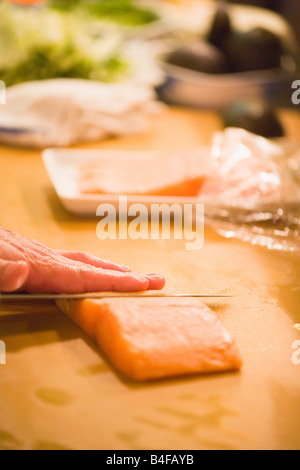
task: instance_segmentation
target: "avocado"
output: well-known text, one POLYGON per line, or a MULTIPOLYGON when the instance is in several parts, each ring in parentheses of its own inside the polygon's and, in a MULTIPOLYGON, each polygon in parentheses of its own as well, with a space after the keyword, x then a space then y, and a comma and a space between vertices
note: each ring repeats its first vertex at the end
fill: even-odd
POLYGON ((223 111, 223 119, 224 127, 234 127, 241 128, 258 135, 268 138, 276 138, 283 137, 285 133, 283 126, 278 117, 275 109, 269 104, 261 100, 253 101, 242 100, 234 103, 223 111))
POLYGON ((184 45, 173 51, 166 57, 166 62, 170 64, 199 72, 202 72, 212 74, 219 74, 228 73, 230 70, 228 62, 222 51, 205 41, 197 41, 187 45, 184 45))
POLYGON ((231 34, 232 29, 230 15, 229 17, 228 9, 226 3, 220 2, 214 15, 212 23, 211 28, 208 34, 207 39, 209 43, 222 50, 225 39, 231 34))
POLYGON ((277 35, 270 31, 260 26, 249 31, 244 32, 233 30, 226 39, 225 44, 226 55, 231 64, 233 71, 238 72, 256 71, 263 70, 281 68, 281 60, 283 53, 283 46, 281 41, 277 35))

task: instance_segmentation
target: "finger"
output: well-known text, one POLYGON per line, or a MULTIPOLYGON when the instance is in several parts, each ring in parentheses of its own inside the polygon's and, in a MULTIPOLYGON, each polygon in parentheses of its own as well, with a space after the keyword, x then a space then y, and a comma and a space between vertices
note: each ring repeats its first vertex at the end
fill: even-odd
POLYGON ((149 283, 148 290, 160 290, 164 288, 166 283, 166 281, 164 277, 156 273, 151 273, 150 274, 146 274, 142 275, 144 276, 148 279, 149 283))
POLYGON ((128 292, 136 292, 145 291, 149 288, 149 283, 148 279, 142 276, 129 273, 119 274, 116 275, 113 271, 107 271, 105 274, 101 273, 95 273, 89 272, 82 278, 85 278, 85 285, 84 287, 86 292, 91 292, 95 291, 98 292, 105 291, 128 292))
POLYGON ((124 272, 129 272, 132 270, 128 267, 108 261, 100 259, 89 254, 84 252, 68 251, 57 251, 60 255, 70 260, 77 261, 83 263, 88 264, 92 266, 104 269, 117 271, 124 272))
POLYGON ((0 260, 0 292, 13 292, 19 290, 24 284, 28 276, 29 268, 27 264, 23 261, 15 262, 0 260))
POLYGON ((42 268, 33 267, 25 285, 27 291, 33 294, 37 293, 44 294, 74 294, 90 292, 112 291, 127 292, 136 292, 148 290, 150 282, 146 277, 138 274, 117 272, 119 271, 105 270, 78 263, 77 265, 58 263, 54 263, 50 266, 42 266, 42 268))
POLYGON ((95 269, 95 271, 85 270, 81 271, 79 285, 83 280, 84 284, 84 288, 85 292, 115 291, 122 292, 135 292, 144 291, 149 288, 149 280, 145 277, 139 274, 129 273, 121 273, 109 270, 99 270, 95 269))

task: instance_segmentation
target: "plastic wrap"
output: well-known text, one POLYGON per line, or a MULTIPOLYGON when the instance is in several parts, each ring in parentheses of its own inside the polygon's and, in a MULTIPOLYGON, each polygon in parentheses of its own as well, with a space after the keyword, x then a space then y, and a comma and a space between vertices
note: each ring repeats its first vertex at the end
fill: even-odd
POLYGON ((300 147, 285 141, 271 141, 241 129, 230 128, 215 135, 211 153, 211 174, 204 187, 201 196, 206 206, 206 221, 219 233, 227 238, 235 238, 270 249, 300 254, 300 147))

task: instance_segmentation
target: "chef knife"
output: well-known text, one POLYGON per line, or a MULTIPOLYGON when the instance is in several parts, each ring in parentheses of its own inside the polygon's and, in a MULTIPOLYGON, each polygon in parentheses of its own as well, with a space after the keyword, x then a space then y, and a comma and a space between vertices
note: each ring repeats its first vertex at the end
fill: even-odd
POLYGON ((227 298, 232 297, 232 295, 224 294, 201 294, 171 293, 128 293, 106 292, 101 293, 73 294, 42 294, 36 295, 23 293, 17 294, 0 294, 0 302, 4 302, 45 301, 70 300, 101 299, 114 298, 227 298))

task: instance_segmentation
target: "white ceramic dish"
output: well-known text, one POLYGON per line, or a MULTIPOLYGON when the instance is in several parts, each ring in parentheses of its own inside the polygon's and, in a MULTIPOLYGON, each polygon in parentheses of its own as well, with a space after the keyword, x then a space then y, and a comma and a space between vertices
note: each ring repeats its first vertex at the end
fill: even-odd
POLYGON ((162 100, 169 104, 173 104, 219 111, 229 106, 236 100, 242 99, 249 100, 265 100, 277 105, 282 105, 286 104, 291 95, 290 87, 295 77, 295 69, 292 63, 290 69, 271 70, 258 72, 250 72, 219 75, 215 75, 197 72, 168 64, 163 65, 167 78, 164 84, 159 88, 159 95, 162 100))
MULTIPOLYGON (((119 195, 85 194, 80 193, 78 189, 76 168, 79 163, 86 161, 93 161, 108 157, 119 160, 129 155, 132 157, 133 152, 112 150, 52 149, 46 149, 42 155, 44 164, 56 192, 61 202, 66 210, 78 216, 96 216, 97 207, 102 204, 112 204, 118 211, 119 207, 119 195)), ((194 198, 184 198, 148 196, 135 195, 131 195, 127 197, 128 206, 137 203, 143 204, 149 209, 151 204, 160 204, 165 203, 170 204, 177 203, 181 204, 188 203, 195 203, 200 201, 194 198)), ((134 151, 139 158, 151 158, 158 154, 152 151, 134 151)))

